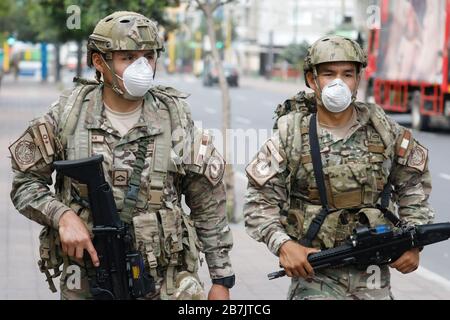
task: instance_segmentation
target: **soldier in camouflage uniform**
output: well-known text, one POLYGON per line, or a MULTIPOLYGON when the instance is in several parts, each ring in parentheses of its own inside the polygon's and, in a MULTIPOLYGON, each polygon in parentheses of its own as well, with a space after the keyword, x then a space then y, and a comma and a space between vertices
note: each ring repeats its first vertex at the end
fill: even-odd
MULTIPOLYGON (((385 193, 389 196, 389 209, 397 214, 404 223, 421 225, 432 222, 434 214, 428 203, 432 180, 428 168, 428 150, 413 138, 411 132, 390 119, 379 106, 355 101, 362 70, 367 64, 367 58, 360 46, 352 40, 337 36, 329 36, 321 39, 311 46, 305 61, 305 78, 315 94, 302 92, 278 107, 274 134, 262 147, 246 170, 249 181, 244 210, 247 233, 256 240, 265 243, 273 254, 277 255, 288 276, 293 277, 287 299, 393 299, 390 288, 390 275, 388 266, 372 266, 362 272, 354 267, 330 268, 315 272, 307 260, 308 254, 340 245, 351 233, 354 228, 361 225, 373 227, 382 224, 394 224, 378 208, 382 192, 388 184, 393 187, 393 193, 385 193), (302 246, 296 241, 305 239, 312 221, 320 213, 322 206, 318 186, 314 174, 309 131, 310 123, 316 123, 324 177, 324 193, 331 211, 322 224, 317 235, 309 241, 310 246, 302 246), (318 119, 309 122, 313 116, 318 119)), ((389 266, 404 273, 414 272, 419 264, 419 250, 413 248, 389 266)))
POLYGON ((117 12, 100 20, 88 42, 88 64, 96 67, 97 81, 79 80, 74 89, 62 95, 45 116, 31 121, 29 128, 10 148, 14 174, 11 198, 18 211, 27 217, 45 226, 40 235, 40 268, 46 275, 51 289, 57 291, 51 280, 60 274, 61 298, 66 299, 83 299, 91 297, 85 269, 82 258, 85 251, 89 252, 88 271, 100 263, 92 241, 92 218, 89 209, 86 186, 68 178, 56 176, 55 194, 48 188, 52 183, 52 162, 60 159, 71 160, 84 158, 94 155, 104 155, 103 167, 107 182, 111 185, 120 217, 132 226, 136 248, 142 252, 147 270, 155 279, 157 291, 149 298, 174 299, 201 299, 205 298, 197 273, 200 251, 204 252, 213 284, 208 299, 229 299, 229 289, 234 285, 234 275, 228 254, 232 246, 232 237, 225 212, 225 190, 223 180, 224 160, 212 143, 212 137, 207 133, 194 127, 186 100, 188 95, 169 87, 151 85, 159 54, 164 48, 155 23, 142 15, 132 12, 117 12), (188 215, 181 209, 181 198, 183 194, 191 211, 188 215), (135 200, 129 190, 140 190, 135 200), (81 280, 77 282, 75 270, 81 271, 81 280))

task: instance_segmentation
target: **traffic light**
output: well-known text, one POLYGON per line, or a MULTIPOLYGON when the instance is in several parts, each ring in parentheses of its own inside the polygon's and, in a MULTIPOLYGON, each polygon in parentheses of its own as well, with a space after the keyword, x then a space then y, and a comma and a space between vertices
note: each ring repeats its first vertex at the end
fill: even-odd
POLYGON ((216 48, 218 49, 222 49, 224 47, 224 43, 221 41, 217 41, 216 44, 216 48))

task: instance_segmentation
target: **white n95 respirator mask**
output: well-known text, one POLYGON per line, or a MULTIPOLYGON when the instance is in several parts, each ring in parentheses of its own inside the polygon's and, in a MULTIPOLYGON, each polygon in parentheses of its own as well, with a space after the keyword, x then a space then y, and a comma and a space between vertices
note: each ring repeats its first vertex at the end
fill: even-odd
POLYGON ((351 105, 353 98, 352 92, 345 82, 340 79, 335 79, 326 85, 322 90, 321 96, 324 107, 329 111, 333 113, 339 113, 344 111, 351 105))
POLYGON ((123 73, 122 77, 118 76, 123 82, 125 89, 130 96, 138 99, 142 98, 153 85, 154 72, 153 69, 145 57, 141 57, 128 66, 123 73))

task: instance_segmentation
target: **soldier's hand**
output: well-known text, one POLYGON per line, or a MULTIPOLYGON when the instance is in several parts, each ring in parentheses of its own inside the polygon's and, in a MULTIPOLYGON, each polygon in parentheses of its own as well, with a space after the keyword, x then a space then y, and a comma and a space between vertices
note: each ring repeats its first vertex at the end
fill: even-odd
POLYGON ((404 274, 410 273, 414 271, 418 268, 420 259, 420 251, 417 247, 406 252, 397 260, 394 263, 390 264, 390 267, 394 268, 400 272, 404 274))
POLYGON ((230 300, 230 298, 229 289, 221 285, 217 284, 213 284, 209 292, 208 296, 208 300, 230 300))
POLYGON ((279 251, 279 255, 280 265, 285 269, 287 276, 292 277, 300 277, 306 279, 314 276, 314 271, 307 258, 309 254, 321 251, 313 248, 307 248, 293 241, 288 241, 282 245, 279 251))
POLYGON ((82 261, 84 250, 88 252, 95 267, 99 267, 99 259, 90 237, 89 231, 84 223, 73 210, 69 210, 62 215, 59 221, 59 234, 63 252, 69 256, 82 261))

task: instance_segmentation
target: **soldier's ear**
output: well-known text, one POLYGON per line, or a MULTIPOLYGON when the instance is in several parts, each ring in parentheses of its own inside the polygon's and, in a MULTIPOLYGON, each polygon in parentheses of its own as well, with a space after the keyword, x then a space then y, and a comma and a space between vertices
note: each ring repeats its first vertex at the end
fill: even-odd
POLYGON ((308 83, 310 88, 314 91, 316 91, 317 88, 316 83, 314 80, 314 76, 312 72, 307 72, 306 76, 306 80, 308 83))
POLYGON ((105 68, 106 68, 104 60, 102 58, 100 53, 95 52, 95 53, 92 54, 92 61, 95 68, 95 69, 103 74, 105 73, 105 68))

